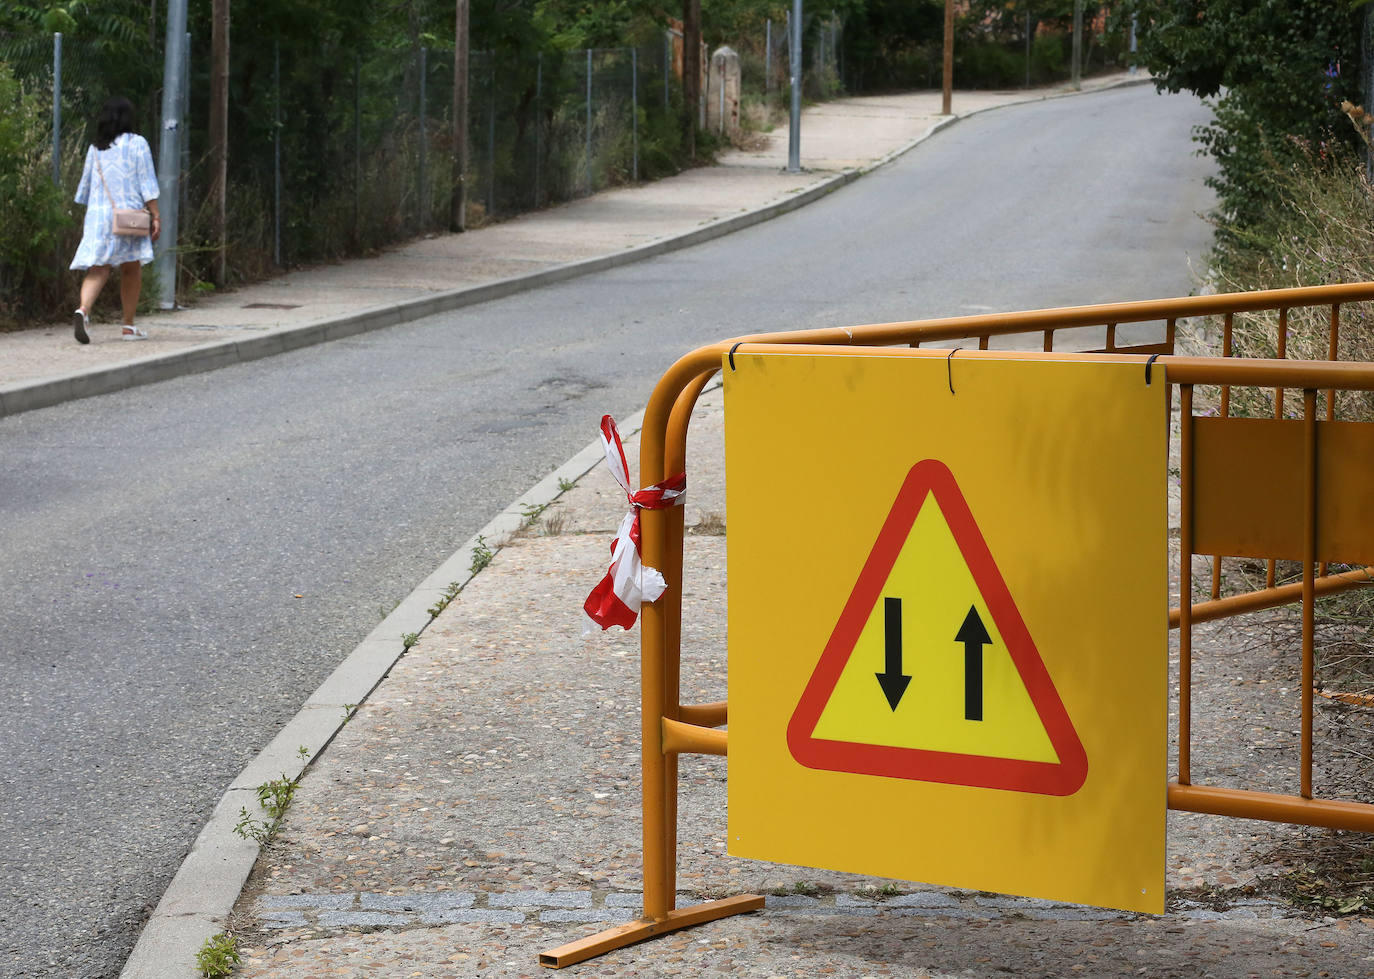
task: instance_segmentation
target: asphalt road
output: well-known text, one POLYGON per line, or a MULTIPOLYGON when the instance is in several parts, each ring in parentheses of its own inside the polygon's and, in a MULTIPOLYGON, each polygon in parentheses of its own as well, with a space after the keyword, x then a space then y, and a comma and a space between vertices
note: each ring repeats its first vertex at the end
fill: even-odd
POLYGON ((937 135, 907 157, 804 210, 722 240, 593 277, 273 359, 0 419, 0 595, 0 752, 7 774, 0 815, 0 976, 116 977, 143 924, 224 788, 382 615, 511 499, 594 438, 601 413, 633 414, 666 366, 691 347, 745 332, 1183 294, 1195 287, 1192 264, 1206 251, 1207 161, 1195 157, 1188 133, 1206 114, 1196 101, 1139 87, 985 113, 937 135))

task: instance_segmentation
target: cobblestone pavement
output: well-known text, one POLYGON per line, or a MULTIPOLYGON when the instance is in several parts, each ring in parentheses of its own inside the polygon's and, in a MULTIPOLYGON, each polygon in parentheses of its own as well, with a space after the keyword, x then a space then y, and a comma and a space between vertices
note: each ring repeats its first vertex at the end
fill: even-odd
MULTIPOLYGON (((232 917, 245 957, 237 975, 259 977, 534 976, 537 953, 634 917, 640 901, 638 762, 638 635, 617 630, 583 640, 578 619, 581 600, 603 566, 609 537, 624 511, 624 499, 603 470, 595 470, 543 514, 444 610, 304 776, 280 838, 265 849, 232 917)), ((1290 869, 1272 855, 1297 829, 1180 813, 1169 814, 1168 913, 1155 917, 747 861, 726 856, 724 759, 689 755, 681 761, 679 905, 745 892, 767 894, 765 910, 680 932, 573 967, 574 976, 619 976, 1374 976, 1374 918, 1314 918, 1278 900, 1263 882, 1290 869)), ((1214 627, 1199 643, 1195 773, 1225 781, 1269 780, 1282 789, 1292 751, 1256 752, 1236 736, 1240 711, 1276 747, 1292 727, 1293 663, 1214 627)), ((718 389, 699 404, 689 444, 688 527, 685 584, 683 702, 723 700, 725 577, 722 408, 718 389)))

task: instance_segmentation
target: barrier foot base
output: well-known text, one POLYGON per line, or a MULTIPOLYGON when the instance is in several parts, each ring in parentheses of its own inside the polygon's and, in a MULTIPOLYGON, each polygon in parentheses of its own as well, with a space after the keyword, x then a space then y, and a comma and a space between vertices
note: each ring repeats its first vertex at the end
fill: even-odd
POLYGON ((555 970, 664 934, 733 915, 760 910, 764 905, 764 897, 755 895, 742 895, 670 911, 664 921, 637 920, 561 946, 539 954, 538 961, 541 966, 555 970))

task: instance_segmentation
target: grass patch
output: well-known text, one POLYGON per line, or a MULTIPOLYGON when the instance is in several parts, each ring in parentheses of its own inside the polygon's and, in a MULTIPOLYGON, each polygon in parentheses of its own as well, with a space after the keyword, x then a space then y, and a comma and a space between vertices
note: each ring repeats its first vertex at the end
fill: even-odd
POLYGON ((196 963, 200 975, 206 979, 219 979, 230 976, 241 960, 236 938, 231 934, 220 932, 208 938, 196 953, 196 963))
POLYGON ((691 533, 702 536, 726 536, 726 523, 724 515, 718 512, 712 511, 702 515, 699 522, 689 529, 691 533))
POLYGON ((241 807, 239 819, 233 831, 242 838, 255 840, 260 846, 270 843, 278 834, 285 816, 293 800, 297 785, 296 781, 283 776, 258 786, 256 793, 259 809, 268 817, 264 819, 249 814, 247 807, 241 807))

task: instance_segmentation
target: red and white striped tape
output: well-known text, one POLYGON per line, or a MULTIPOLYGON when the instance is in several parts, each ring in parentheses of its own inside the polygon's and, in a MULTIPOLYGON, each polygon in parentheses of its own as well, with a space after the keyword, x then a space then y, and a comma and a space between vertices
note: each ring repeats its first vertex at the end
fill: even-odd
POLYGON ((584 633, 598 627, 604 630, 616 624, 627 630, 634 626, 642 604, 655 602, 666 589, 666 581, 658 570, 643 565, 640 538, 640 509, 666 509, 684 504, 686 473, 678 474, 652 486, 636 491, 631 490, 628 467, 621 439, 611 416, 604 415, 601 422, 601 436, 609 470, 625 493, 632 509, 622 522, 611 546, 611 560, 608 571, 587 598, 583 608, 589 620, 584 633))

